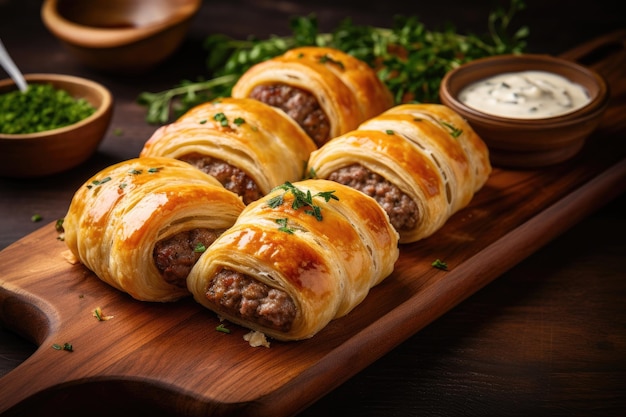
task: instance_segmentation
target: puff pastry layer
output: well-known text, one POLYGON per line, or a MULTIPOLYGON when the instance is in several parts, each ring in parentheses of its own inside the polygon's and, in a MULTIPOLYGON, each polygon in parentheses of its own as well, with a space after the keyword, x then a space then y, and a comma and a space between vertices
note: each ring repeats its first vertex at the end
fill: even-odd
POLYGON ((371 288, 391 274, 399 254, 397 233, 390 223, 386 213, 375 200, 356 190, 331 181, 315 179, 286 184, 246 207, 234 225, 218 238, 196 263, 188 278, 189 289, 199 303, 232 322, 264 333, 278 340, 298 340, 312 337, 332 320, 348 313, 364 299, 371 288), (312 205, 299 205, 310 191, 312 205))
POLYGON ((218 178, 224 187, 240 195, 247 204, 266 194, 273 188, 287 181, 297 181, 303 177, 305 165, 311 152, 317 148, 315 144, 299 126, 281 110, 256 100, 244 98, 222 98, 193 107, 174 122, 157 129, 145 144, 139 156, 143 157, 156 156, 181 159, 218 178))
MULTIPOLYGON (((271 100, 277 99, 284 110, 297 119, 319 147, 329 139, 354 129, 362 122, 393 106, 393 97, 386 86, 377 76, 376 72, 365 62, 337 49, 311 46, 291 49, 282 55, 255 65, 242 75, 232 90, 232 97, 255 97, 271 104, 271 100), (311 114, 301 114, 301 107, 306 100, 308 106, 317 105, 323 113, 322 117, 311 114), (280 97, 288 93, 280 92, 281 85, 296 89, 296 94, 290 90, 289 97, 280 97), (270 94, 257 94, 256 88, 275 90, 270 94), (308 97, 313 97, 314 104, 309 101, 308 97), (327 129, 319 124, 328 124, 327 129), (306 119, 314 119, 314 123, 306 119)), ((307 108, 306 112, 313 111, 307 108)))
POLYGON ((359 189, 376 198, 389 214, 392 223, 400 235, 400 243, 413 242, 432 235, 456 212, 469 204, 474 195, 486 182, 491 172, 488 150, 485 144, 466 121, 450 108, 437 104, 402 104, 364 122, 355 130, 335 138, 311 154, 308 169, 313 170, 318 178, 334 180, 359 189))
POLYGON ((78 260, 105 282, 139 300, 166 302, 189 296, 185 275, 181 280, 179 267, 187 272, 200 255, 195 245, 209 246, 216 237, 233 224, 245 206, 237 195, 225 189, 216 179, 177 159, 147 157, 132 159, 107 167, 95 175, 76 191, 64 220, 65 243, 78 260), (177 249, 185 248, 185 255, 180 251, 172 253, 171 239, 179 239, 177 249), (165 246, 155 252, 157 245, 165 246), (188 235, 196 233, 195 240, 188 235))

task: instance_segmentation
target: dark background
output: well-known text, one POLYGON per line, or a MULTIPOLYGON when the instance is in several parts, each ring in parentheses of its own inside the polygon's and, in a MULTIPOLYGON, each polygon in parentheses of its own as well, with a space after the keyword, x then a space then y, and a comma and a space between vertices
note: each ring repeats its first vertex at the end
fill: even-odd
MULTIPOLYGON (((373 416, 620 416, 626 414, 626 321, 623 316, 626 299, 624 258, 626 254, 626 198, 621 197, 499 278, 303 412, 302 416, 336 415, 373 416)), ((145 139, 155 128, 144 123, 145 109, 134 102, 140 92, 165 90, 182 80, 207 75, 202 41, 210 34, 221 33, 238 38, 289 34, 288 18, 315 13, 323 30, 330 30, 349 15, 355 23, 389 27, 397 14, 416 15, 430 29, 435 30, 452 23, 460 33, 485 33, 489 12, 498 6, 507 7, 507 1, 325 1, 206 1, 181 49, 158 69, 140 77, 111 76, 86 68, 71 58, 39 20, 40 0, 0 0, 0 37, 23 72, 58 72, 83 76, 101 82, 112 90, 117 101, 111 128, 93 162, 93 170, 138 153, 145 139), (122 135, 112 133, 120 128, 122 135)), ((526 9, 515 16, 512 26, 528 25, 530 32, 528 52, 558 54, 595 37, 626 26, 620 2, 607 0, 582 2, 528 0, 526 9)), ((86 177, 71 172, 43 180, 1 180, 0 185, 0 207, 7 212, 14 210, 25 214, 13 225, 0 218, 0 250, 42 225, 30 222, 31 213, 40 213, 47 222, 62 217, 73 191, 86 177), (59 190, 58 182, 68 185, 59 190), (45 200, 58 202, 46 206, 45 200)), ((36 348, 31 344, 0 328, 0 376, 17 366, 36 348)))

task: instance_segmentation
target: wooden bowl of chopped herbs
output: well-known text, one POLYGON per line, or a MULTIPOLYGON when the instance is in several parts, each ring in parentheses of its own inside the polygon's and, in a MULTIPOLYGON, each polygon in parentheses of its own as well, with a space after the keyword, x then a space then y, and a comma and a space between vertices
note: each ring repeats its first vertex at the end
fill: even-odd
POLYGON ((27 91, 21 92, 11 79, 0 80, 0 176, 18 178, 41 177, 62 172, 77 166, 84 162, 95 153, 110 123, 112 112, 112 96, 108 89, 93 81, 73 76, 58 74, 26 74, 25 78, 28 84, 27 91))

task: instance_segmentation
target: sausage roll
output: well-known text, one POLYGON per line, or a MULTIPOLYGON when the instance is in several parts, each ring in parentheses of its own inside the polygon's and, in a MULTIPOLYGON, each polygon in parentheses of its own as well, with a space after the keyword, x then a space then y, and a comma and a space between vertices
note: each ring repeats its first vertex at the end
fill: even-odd
POLYGON ((191 109, 171 124, 163 126, 156 130, 140 152, 140 157, 154 156, 169 157, 185 161, 218 179, 223 186, 241 196, 245 205, 268 193, 271 189, 287 181, 297 181, 303 177, 304 169, 310 153, 317 148, 315 144, 301 128, 281 110, 252 99, 224 98, 199 105, 191 109))
POLYGON ((328 180, 310 179, 292 183, 285 183, 267 195, 246 207, 233 227, 224 232, 200 258, 188 277, 188 286, 196 301, 230 321, 265 334, 278 340, 298 340, 312 337, 332 320, 348 313, 364 299, 371 288, 391 274, 399 254, 397 233, 390 223, 386 212, 370 197, 349 187, 328 180))
POLYGON ((310 46, 291 49, 282 55, 255 65, 243 74, 232 89, 232 97, 251 97, 282 109, 301 125, 319 147, 331 138, 355 129, 360 123, 393 106, 393 98, 388 88, 378 77, 374 69, 364 62, 342 51, 331 48, 310 46))
POLYGON ((165 302, 189 296, 186 283, 187 275, 202 252, 225 230, 232 225, 245 206, 240 197, 224 188, 217 180, 186 163, 175 159, 146 157, 133 159, 107 167, 88 180, 74 195, 64 220, 65 242, 75 258, 96 274, 101 280, 139 300, 165 302))
POLYGON ((333 139, 311 154, 308 168, 317 178, 328 179, 356 188, 375 198, 387 212, 393 225, 400 235, 400 243, 409 243, 428 237, 440 228, 450 216, 468 204, 478 190, 485 184, 491 171, 487 147, 466 121, 451 109, 440 104, 402 104, 364 122, 355 130, 333 139))

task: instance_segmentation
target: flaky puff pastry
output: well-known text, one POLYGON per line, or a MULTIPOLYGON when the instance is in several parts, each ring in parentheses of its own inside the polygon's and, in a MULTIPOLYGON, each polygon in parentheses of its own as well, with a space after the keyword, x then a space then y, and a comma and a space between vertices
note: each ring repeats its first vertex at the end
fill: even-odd
MULTIPOLYGON (((325 113, 330 124, 329 139, 354 129, 362 122, 392 107, 394 103, 392 95, 388 88, 378 77, 374 69, 364 62, 342 51, 333 48, 312 46, 291 49, 282 55, 255 65, 243 74, 232 89, 232 97, 249 97, 254 88, 261 85, 286 84, 306 91, 313 95, 325 113)), ((318 142, 318 146, 324 144, 318 142)))
POLYGON ((247 206, 233 227, 224 232, 200 258, 189 275, 187 283, 196 301, 230 321, 263 333, 279 340, 298 340, 312 337, 332 320, 347 314, 365 298, 371 288, 391 274, 399 254, 397 232, 390 224, 386 213, 375 200, 349 187, 326 180, 303 180, 277 188, 265 197, 247 206), (236 272, 252 278, 268 287, 286 293, 295 305, 295 316, 284 326, 274 326, 274 313, 268 304, 260 303, 255 312, 243 317, 244 304, 251 304, 255 300, 242 300, 233 304, 235 290, 246 294, 234 284, 222 292, 220 301, 210 301, 207 295, 215 277, 224 270, 236 272), (309 192, 311 204, 299 204, 306 199, 309 192))
POLYGON ((261 195, 267 194, 271 189, 287 181, 297 181, 303 177, 303 171, 310 153, 317 147, 310 137, 290 118, 281 110, 256 100, 244 98, 222 98, 193 107, 171 124, 163 126, 156 130, 146 143, 140 153, 140 157, 158 156, 180 159, 193 154, 207 156, 224 162, 244 172, 257 186, 261 195))
POLYGON ((182 286, 166 282, 155 265, 153 251, 157 242, 185 231, 203 228, 222 232, 233 224, 245 206, 237 195, 227 190, 215 179, 184 162, 169 158, 136 158, 107 167, 96 174, 81 186, 74 195, 64 220, 65 243, 76 258, 102 280, 138 300, 163 302, 174 301, 190 294, 184 282, 182 286))
MULTIPOLYGON (((485 144, 466 121, 451 109, 440 104, 403 104, 392 108, 363 123, 355 130, 334 139, 311 154, 308 167, 319 178, 330 178, 334 172, 349 166, 360 165, 391 183, 412 200, 417 208, 417 218, 412 226, 398 229, 401 243, 410 243, 432 235, 456 212, 469 204, 474 195, 486 182, 491 172, 488 150, 485 144)), ((395 207, 384 205, 390 216, 395 207)))

